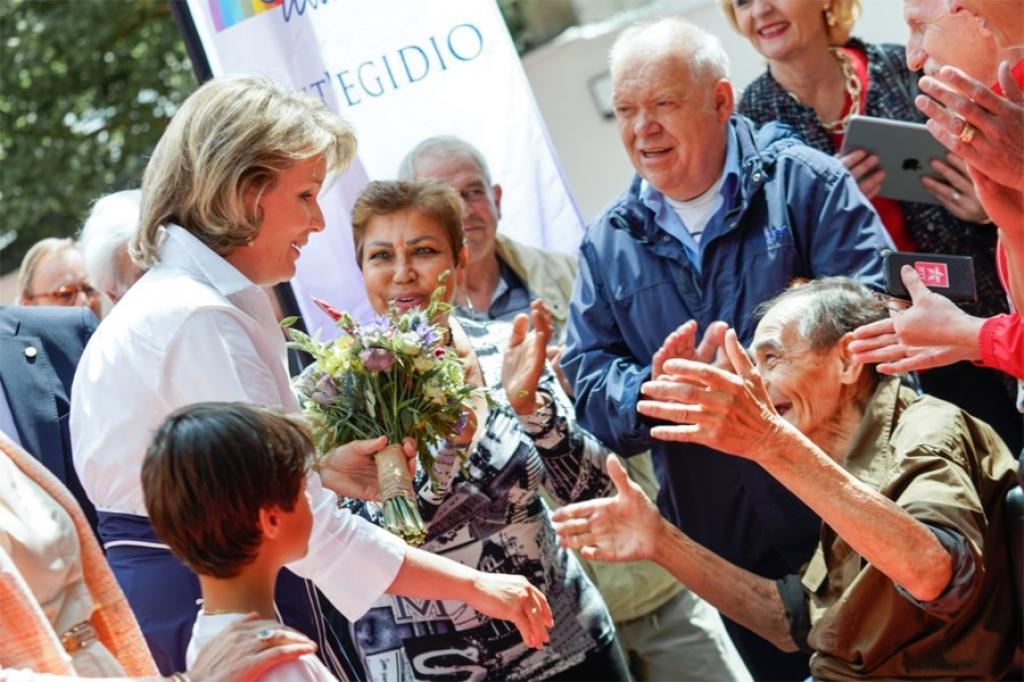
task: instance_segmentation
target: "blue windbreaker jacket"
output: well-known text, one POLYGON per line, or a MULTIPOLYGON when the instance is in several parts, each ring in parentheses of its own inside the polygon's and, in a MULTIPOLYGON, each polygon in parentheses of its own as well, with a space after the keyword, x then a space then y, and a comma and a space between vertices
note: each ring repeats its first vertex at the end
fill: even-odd
POLYGON ((581 246, 579 272, 573 296, 563 366, 574 385, 579 422, 614 450, 628 456, 651 448, 661 482, 659 505, 665 515, 696 541, 739 566, 773 579, 795 572, 809 558, 817 541, 821 520, 754 463, 694 445, 662 443, 649 437, 650 422, 635 411, 641 384, 649 378, 651 358, 670 332, 689 319, 697 319, 700 335, 713 320, 724 320, 736 329, 743 344, 749 344, 757 323, 752 314, 757 305, 784 290, 794 278, 846 275, 880 290, 884 287, 880 251, 893 246, 878 217, 845 168, 837 160, 800 143, 787 127, 772 123, 756 132, 748 120, 734 115, 731 120, 741 161, 741 178, 734 197, 725 201, 723 219, 702 236, 699 273, 688 261, 681 243, 656 224, 653 213, 639 200, 640 177, 589 226, 581 246))

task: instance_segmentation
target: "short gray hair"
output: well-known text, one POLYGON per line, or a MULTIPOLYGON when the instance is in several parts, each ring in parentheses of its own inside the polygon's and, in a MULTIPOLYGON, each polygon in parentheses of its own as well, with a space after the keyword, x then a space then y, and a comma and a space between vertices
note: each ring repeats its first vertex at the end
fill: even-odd
POLYGON ((98 199, 94 204, 78 236, 78 242, 84 258, 86 271, 93 285, 101 291, 117 299, 121 298, 142 273, 130 259, 128 252, 129 243, 138 227, 142 194, 138 188, 108 194, 98 199))
POLYGON ((780 304, 799 298, 806 299, 797 322, 797 333, 809 343, 810 350, 820 353, 831 349, 848 333, 863 325, 888 317, 888 310, 884 301, 879 299, 871 289, 847 277, 833 276, 796 284, 780 294, 758 306, 754 313, 757 318, 761 318, 771 309, 780 304))
POLYGON ((458 137, 450 135, 440 135, 425 139, 416 145, 401 161, 398 172, 398 179, 405 181, 416 180, 416 163, 421 159, 427 157, 453 157, 468 160, 476 165, 488 186, 492 184, 488 166, 483 156, 476 147, 458 137))
POLYGON ((635 54, 638 49, 649 58, 658 58, 673 53, 684 59, 695 81, 729 79, 729 57, 717 37, 692 23, 679 17, 663 17, 634 25, 624 30, 616 39, 609 53, 609 67, 613 80, 620 62, 630 54, 635 54))

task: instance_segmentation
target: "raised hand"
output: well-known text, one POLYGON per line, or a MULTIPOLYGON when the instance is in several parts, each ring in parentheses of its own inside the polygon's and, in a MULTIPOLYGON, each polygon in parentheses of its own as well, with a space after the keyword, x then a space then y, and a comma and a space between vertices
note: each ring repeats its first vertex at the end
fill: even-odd
POLYGON ((651 435, 660 440, 698 443, 728 453, 756 460, 761 449, 759 445, 772 439, 777 432, 791 427, 777 413, 762 379, 739 342, 734 330, 730 329, 725 333, 724 348, 732 372, 699 362, 679 359, 666 361, 664 369, 671 381, 659 380, 646 382, 640 390, 646 398, 637 403, 638 412, 652 418, 675 423, 671 425, 651 427, 651 435))
MULTIPOLYGON (((337 448, 323 457, 318 464, 319 474, 323 485, 341 497, 348 497, 367 500, 379 500, 376 463, 373 455, 388 445, 387 437, 381 436, 375 439, 353 441, 337 448)), ((410 438, 405 438, 402 444, 404 453, 409 463, 411 476, 415 474, 416 462, 416 442, 410 438)))
POLYGON ((608 457, 607 470, 617 490, 616 496, 571 504, 558 509, 551 515, 562 547, 579 549, 584 558, 603 561, 622 562, 653 559, 658 549, 658 537, 664 522, 656 506, 648 499, 639 485, 631 481, 623 465, 614 454, 608 457))
POLYGON ((878 363, 877 370, 884 374, 896 374, 947 365, 963 360, 975 360, 979 357, 978 338, 983 319, 973 317, 962 311, 948 299, 928 289, 913 268, 908 265, 901 269, 901 278, 911 296, 912 304, 907 310, 892 310, 890 318, 865 325, 853 331, 849 349, 853 354, 853 360, 865 364, 878 363))
POLYGON ((539 379, 544 370, 547 354, 547 345, 552 335, 552 317, 541 299, 531 302, 529 317, 522 313, 515 318, 509 344, 503 357, 502 374, 502 382, 510 404, 515 412, 520 415, 532 414, 538 407, 536 390, 539 379))
POLYGON ((728 363, 722 348, 725 333, 728 327, 724 321, 714 321, 706 330, 699 345, 696 345, 697 321, 689 320, 670 333, 652 359, 652 378, 656 379, 664 375, 664 363, 670 359, 689 359, 726 368, 728 363))
POLYGON ((574 398, 574 391, 571 383, 565 373, 561 365, 561 360, 564 354, 565 346, 561 345, 558 346, 549 346, 547 350, 547 356, 548 362, 555 374, 563 390, 570 399, 574 398))
POLYGON ((554 624, 550 608, 544 594, 529 582, 525 577, 517 575, 495 574, 477 571, 473 589, 467 601, 468 605, 477 611, 493 618, 509 621, 515 624, 527 646, 540 650, 549 640, 548 631, 554 624))
POLYGON ((1024 190, 1024 96, 1012 78, 1008 64, 1004 62, 999 69, 999 80, 1006 96, 1001 97, 984 84, 968 76, 960 70, 950 66, 943 66, 934 76, 923 76, 918 82, 925 95, 918 95, 914 104, 930 118, 926 124, 932 135, 951 151, 963 158, 967 164, 995 182, 1018 191, 1024 190))

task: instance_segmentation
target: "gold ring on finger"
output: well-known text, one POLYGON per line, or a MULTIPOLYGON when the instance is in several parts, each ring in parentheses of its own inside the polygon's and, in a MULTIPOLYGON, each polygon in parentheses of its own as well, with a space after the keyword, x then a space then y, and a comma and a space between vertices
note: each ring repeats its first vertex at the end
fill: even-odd
POLYGON ((965 121, 962 129, 958 137, 959 141, 965 144, 970 144, 977 132, 973 126, 965 121))

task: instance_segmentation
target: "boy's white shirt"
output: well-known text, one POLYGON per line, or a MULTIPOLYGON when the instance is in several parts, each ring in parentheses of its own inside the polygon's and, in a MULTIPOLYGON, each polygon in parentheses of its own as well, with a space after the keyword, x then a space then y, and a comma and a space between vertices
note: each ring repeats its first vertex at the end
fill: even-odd
MULTIPOLYGON (((336 682, 338 681, 314 654, 307 654, 298 658, 270 668, 260 677, 260 681, 271 682, 336 682)), ((241 619, 246 615, 236 613, 207 615, 200 611, 195 622, 186 655, 186 664, 188 668, 192 667, 200 651, 215 637, 236 621, 241 619)))

